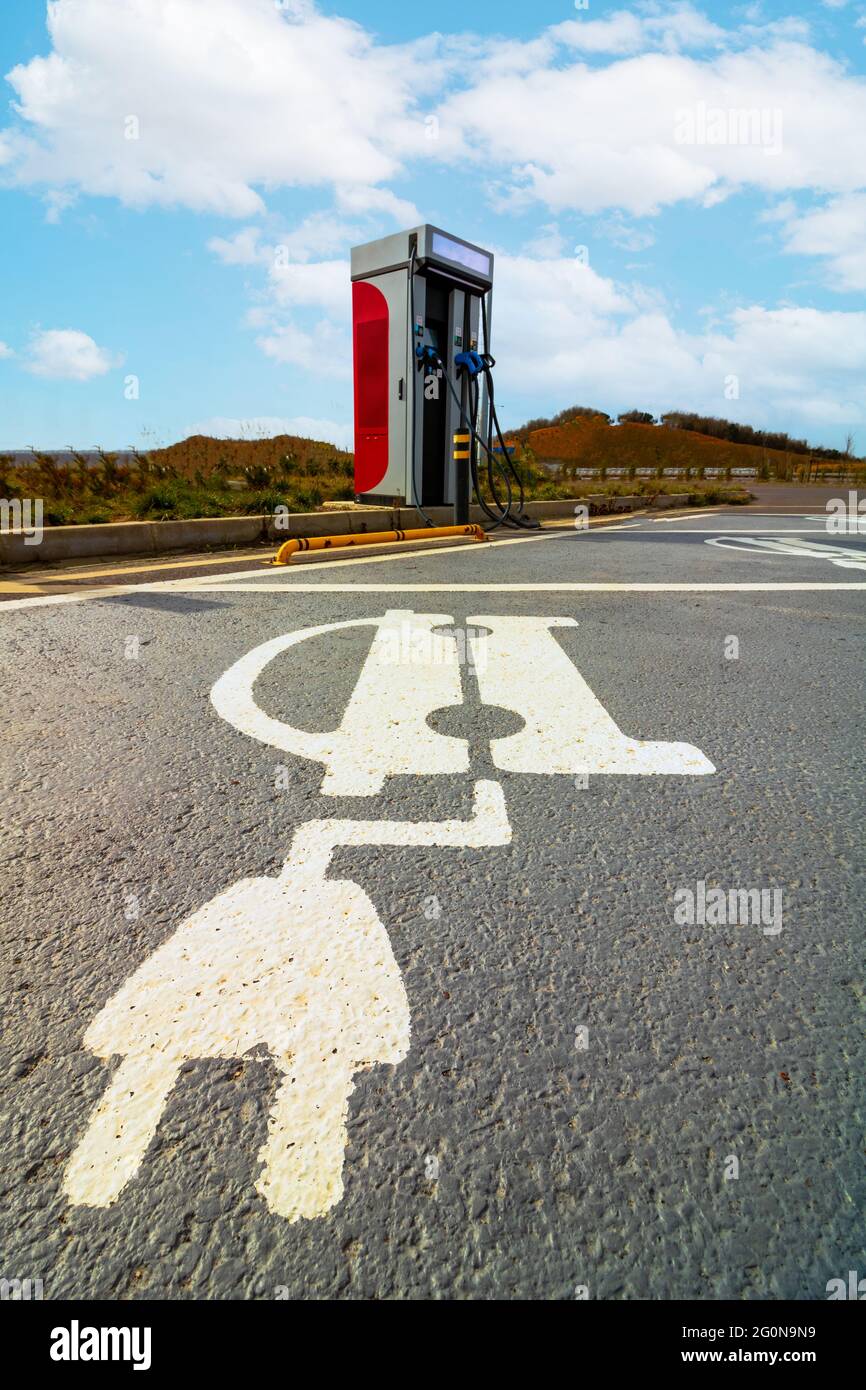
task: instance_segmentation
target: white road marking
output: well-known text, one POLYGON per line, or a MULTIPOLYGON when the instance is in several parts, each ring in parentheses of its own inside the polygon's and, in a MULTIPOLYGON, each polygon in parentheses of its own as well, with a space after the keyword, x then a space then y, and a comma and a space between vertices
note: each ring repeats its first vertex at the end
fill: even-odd
MULTIPOLYGON (((454 621, 449 615, 390 610, 380 619, 355 619, 291 632, 259 646, 236 663, 216 683, 210 696, 218 713, 241 732, 297 756, 322 762, 326 768, 321 788, 323 795, 372 795, 381 791, 389 775, 431 775, 467 772, 469 764, 468 740, 439 735, 426 722, 433 710, 461 705, 462 693, 454 636, 433 635, 433 630, 454 621), (262 670, 278 655, 310 637, 371 625, 376 634, 338 730, 312 734, 265 714, 254 700, 253 687, 262 670)), ((552 629, 578 626, 573 618, 485 616, 467 620, 485 631, 469 640, 482 700, 517 712, 525 723, 522 732, 493 741, 494 764, 503 770, 549 774, 588 772, 624 775, 665 774, 704 775, 716 770, 700 751, 689 744, 641 741, 627 738, 612 720, 552 634, 552 629)))
POLYGON ((741 542, 738 535, 729 534, 704 542, 715 547, 743 552, 753 556, 757 551, 787 558, 803 558, 828 561, 838 567, 853 569, 866 569, 866 550, 847 549, 838 545, 808 541, 798 543, 774 538, 769 535, 760 540, 746 540, 741 542))
POLYGON ((394 609, 381 618, 356 619, 293 631, 260 645, 236 662, 214 685, 210 699, 219 714, 242 733, 287 752, 325 764, 321 793, 334 796, 371 795, 381 790, 388 775, 467 772, 469 765, 468 741, 438 734, 425 721, 433 710, 462 703, 461 679, 455 639, 432 635, 432 629, 454 622, 449 614, 418 614, 394 609), (310 733, 268 716, 255 701, 253 689, 258 676, 276 656, 311 637, 355 627, 375 627, 376 635, 339 729, 326 733, 310 733), (454 660, 441 659, 449 641, 454 660))
MULTIPOLYGON (((129 594, 145 591, 158 591, 167 587, 170 581, 151 584, 137 584, 118 586, 108 586, 79 593, 67 593, 9 600, 0 602, 0 614, 26 609, 101 600, 123 594, 129 594)), ((228 579, 236 576, 223 576, 228 579)))
MULTIPOLYGON (((814 527, 735 527, 716 525, 706 525, 706 527, 683 528, 683 531, 671 531, 670 535, 828 535, 822 526, 819 531, 814 527)), ((683 516, 677 519, 683 521, 683 516)))
POLYGON ((411 1021, 405 989, 385 928, 367 894, 353 881, 325 877, 336 845, 479 847, 510 844, 511 832, 501 788, 495 782, 477 782, 471 820, 418 823, 330 820, 308 822, 297 829, 279 877, 242 879, 182 923, 174 934, 140 966, 95 1018, 85 1034, 84 1044, 100 1058, 123 1058, 70 1160, 62 1186, 73 1204, 104 1207, 112 1203, 138 1171, 183 1063, 201 1057, 242 1058, 265 1050, 280 1074, 256 1186, 271 1210, 290 1221, 322 1216, 342 1198, 347 1112, 355 1073, 380 1062, 395 1065, 408 1055, 411 1021))
POLYGON ((209 585, 207 589, 199 588, 194 592, 267 592, 290 595, 294 593, 382 593, 386 594, 413 593, 688 593, 855 591, 866 590, 866 582, 773 582, 665 583, 643 582, 621 583, 607 582, 585 583, 563 581, 534 583, 494 582, 416 583, 412 584, 394 583, 314 584, 290 582, 274 585, 209 585))
MULTIPOLYGON (((353 566, 436 558, 440 556, 468 552, 475 556, 492 554, 502 546, 521 545, 541 541, 569 539, 577 533, 572 526, 563 524, 562 528, 512 537, 498 537, 490 544, 470 546, 463 544, 451 546, 442 546, 430 551, 409 551, 402 553, 372 554, 338 560, 341 570, 353 566)), ((268 576, 273 583, 289 582, 303 570, 316 569, 317 565, 287 566, 268 571, 268 576)), ((169 582, 172 586, 188 584, 191 588, 206 587, 213 581, 214 575, 208 574, 169 582)), ((247 577, 255 581, 260 571, 250 570, 219 576, 221 580, 235 581, 247 577)), ((330 564, 330 560, 321 560, 322 565, 330 564)))
POLYGON ((724 527, 704 528, 696 528, 682 532, 687 535, 729 535, 733 536, 750 535, 766 536, 790 534, 794 535, 813 534, 827 535, 825 528, 733 528, 729 526, 724 527))
POLYGON ((478 684, 483 702, 514 710, 524 718, 525 726, 520 732, 491 742, 495 767, 519 773, 561 774, 582 772, 596 774, 636 775, 659 774, 706 775, 715 772, 715 766, 695 747, 687 743, 632 740, 622 733, 550 631, 578 625, 574 619, 480 615, 470 617, 467 623, 492 630, 491 635, 472 639, 478 684))
POLYGON ((654 518, 654 524, 666 523, 668 524, 678 521, 688 521, 718 514, 711 511, 698 512, 686 514, 681 514, 675 517, 668 517, 654 518))
MULTIPOLYGON (((266 580, 259 579, 261 567, 222 574, 91 588, 83 591, 0 601, 0 614, 34 608, 102 600, 137 593, 218 591, 229 592, 265 592, 290 587, 300 592, 478 592, 509 591, 504 585, 416 585, 312 584, 299 582, 300 570, 294 572, 288 567, 280 574, 273 574, 266 580)), ((766 589, 828 588, 857 589, 862 585, 822 585, 638 584, 512 585, 513 592, 538 591, 663 592, 723 592, 736 589, 760 591, 766 589)), ((597 527, 587 533, 573 532, 570 528, 536 535, 504 538, 486 548, 491 555, 497 547, 547 540, 564 540, 587 534, 598 537, 608 530, 621 528, 597 527)), ((354 557, 340 562, 341 569, 350 565, 417 560, 422 552, 415 551, 404 555, 354 557)), ((788 531, 766 528, 752 532, 734 530, 733 535, 812 534, 811 530, 799 528, 788 531)), ((424 553, 427 559, 460 552, 467 553, 467 547, 460 546, 424 553)), ((720 535, 731 531, 730 527, 691 531, 686 534, 720 535)))
MULTIPOLYGON (((137 592, 158 592, 178 590, 182 592, 193 592, 200 587, 209 588, 214 575, 209 574, 201 576, 119 585, 108 585, 76 592, 0 601, 0 613, 30 608, 99 600, 137 592)), ((442 547, 430 552, 413 551, 399 554, 357 556, 339 561, 341 569, 355 565, 416 560, 422 555, 427 558, 449 555, 471 549, 464 544, 456 546, 442 547)), ((497 539, 495 543, 480 549, 484 553, 492 553, 498 547, 567 538, 573 534, 571 527, 558 531, 547 531, 520 536, 497 539)), ((230 584, 248 578, 255 579, 263 571, 260 563, 255 569, 247 569, 221 574, 219 579, 230 584)), ((286 567, 280 571, 271 571, 272 582, 277 582, 298 572, 286 567)), ((43 576, 42 583, 51 583, 50 578, 43 576)), ((261 586, 268 589, 272 584, 266 583, 261 586)))
POLYGON ((361 592, 380 593, 483 592, 630 592, 691 593, 831 591, 854 591, 866 589, 865 583, 781 583, 538 583, 516 584, 500 583, 404 584, 324 583, 314 584, 295 582, 294 578, 288 582, 247 584, 228 582, 198 584, 190 580, 168 581, 147 584, 119 586, 80 593, 19 599, 0 603, 0 613, 38 607, 93 601, 137 593, 173 591, 183 593, 242 593, 247 592, 350 593, 361 592))

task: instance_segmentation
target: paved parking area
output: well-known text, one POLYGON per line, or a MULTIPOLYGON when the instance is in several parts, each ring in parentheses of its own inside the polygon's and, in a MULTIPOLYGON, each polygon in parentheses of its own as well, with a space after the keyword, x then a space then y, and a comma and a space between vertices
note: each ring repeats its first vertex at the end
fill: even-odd
POLYGON ((3 1014, 1 1243, 6 1277, 42 1277, 46 1297, 263 1297, 814 1298, 863 1260, 863 640, 866 627, 866 534, 830 535, 819 512, 766 517, 753 511, 629 520, 585 533, 563 530, 476 547, 266 571, 256 558, 122 584, 97 576, 67 593, 13 596, 4 603, 3 1014))

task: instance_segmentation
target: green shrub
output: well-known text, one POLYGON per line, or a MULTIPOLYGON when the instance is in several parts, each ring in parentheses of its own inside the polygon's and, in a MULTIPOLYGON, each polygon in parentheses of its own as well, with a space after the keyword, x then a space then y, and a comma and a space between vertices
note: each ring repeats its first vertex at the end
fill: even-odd
POLYGON ((251 515, 259 514, 264 515, 273 514, 278 506, 288 507, 290 511, 298 509, 294 506, 292 494, 286 489, 277 489, 271 488, 245 496, 240 503, 243 513, 251 515))
POLYGON ((67 525, 73 522, 73 509, 66 503, 53 500, 45 502, 43 508, 43 521, 49 525, 67 525))
POLYGON ((323 495, 320 489, 316 487, 301 488, 296 491, 297 510, 304 511, 313 510, 322 503, 323 495))
POLYGON ((213 517, 225 514, 224 500, 214 493, 195 487, 180 480, 166 480, 152 485, 134 501, 134 512, 138 517, 162 520, 175 519, 193 519, 199 517, 213 517))
POLYGON ((269 487, 273 480, 273 472, 269 466, 262 464, 251 464, 243 468, 242 475, 250 488, 262 489, 269 487))

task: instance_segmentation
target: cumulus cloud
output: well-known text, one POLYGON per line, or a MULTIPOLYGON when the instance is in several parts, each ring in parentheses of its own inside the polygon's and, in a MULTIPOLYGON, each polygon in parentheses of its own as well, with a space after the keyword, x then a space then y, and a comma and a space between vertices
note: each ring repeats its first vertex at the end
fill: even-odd
POLYGON ((834 198, 823 207, 799 215, 789 206, 784 222, 784 248, 787 252, 824 258, 829 285, 840 291, 866 291, 866 192, 834 198))
MULTIPOLYGON (((715 204, 738 189, 758 189, 773 203, 768 223, 787 251, 818 258, 834 287, 865 288, 866 80, 809 44, 807 23, 795 17, 763 25, 755 6, 722 27, 689 3, 651 3, 549 26, 528 40, 434 34, 407 44, 384 44, 360 25, 320 11, 307 0, 53 0, 48 10, 51 51, 12 70, 16 120, 0 137, 3 182, 41 188, 52 221, 81 194, 112 196, 131 206, 175 205, 247 220, 234 234, 211 238, 211 253, 251 282, 247 326, 271 361, 315 376, 347 378, 350 367, 348 245, 379 233, 382 221, 412 225, 423 218, 398 187, 401 176, 435 166, 473 173, 499 209, 539 207, 541 224, 517 256, 497 250, 496 344, 503 393, 632 406, 660 409, 681 403, 748 419, 857 420, 863 417, 864 316, 791 305, 741 307, 698 332, 685 332, 652 289, 606 279, 574 255, 564 231, 571 213, 594 216, 592 236, 633 252, 652 244, 645 219, 681 201, 715 204), (274 190, 319 186, 330 205, 282 232, 264 204, 274 190), (740 382, 739 401, 722 396, 730 375, 740 382), (804 192, 824 205, 800 212, 804 192)), ((110 355, 78 330, 51 330, 36 336, 24 363, 35 373, 85 380, 115 365, 110 355)))
POLYGON ((28 371, 41 377, 79 381, 83 382, 104 374, 120 364, 121 358, 100 347, 87 333, 73 329, 38 330, 31 339, 24 365, 28 371))
POLYGON ((639 14, 629 10, 620 10, 601 20, 585 19, 571 20, 554 27, 551 34, 568 47, 589 53, 612 54, 629 54, 657 47, 669 50, 717 46, 726 42, 727 36, 724 30, 709 20, 690 4, 679 4, 668 10, 639 14))
POLYGON ((6 76, 16 94, 21 125, 5 136, 3 150, 17 180, 117 197, 131 206, 174 205, 244 217, 262 211, 261 188, 302 184, 337 186, 347 207, 380 205, 400 213, 400 199, 376 186, 399 171, 399 151, 420 138, 420 120, 413 115, 415 102, 443 77, 435 43, 380 46, 356 23, 318 13, 311 4, 279 5, 270 0, 140 0, 54 0, 47 9, 52 52, 17 66, 6 76))
MULTIPOLYGON (((866 419, 866 312, 826 311, 795 305, 735 307, 692 333, 677 325, 661 295, 641 284, 620 284, 574 254, 565 254, 557 228, 547 227, 540 244, 513 256, 495 247, 497 288, 493 329, 498 395, 506 420, 580 401, 614 411, 638 406, 655 412, 684 406, 757 424, 783 424, 794 432, 840 424, 848 426, 866 419)), ((292 266, 282 280, 273 275, 269 250, 263 257, 262 301, 249 317, 261 349, 274 360, 319 378, 346 377, 350 361, 348 261, 338 260, 292 266)))
POLYGON ((0 138, 6 178, 49 189, 49 217, 59 217, 66 199, 79 192, 114 196, 133 206, 178 205, 245 218, 261 213, 269 189, 303 185, 327 188, 340 216, 374 215, 408 225, 420 220, 415 206, 388 185, 432 160, 447 167, 468 159, 483 168, 500 198, 592 213, 615 208, 639 216, 684 199, 716 201, 732 189, 750 185, 773 193, 807 187, 838 194, 858 187, 866 160, 866 82, 808 44, 802 24, 719 26, 690 4, 657 4, 553 25, 525 43, 497 37, 431 35, 408 44, 384 44, 356 23, 319 12, 312 3, 278 4, 267 0, 54 0, 47 11, 52 51, 11 70, 19 121, 0 138), (782 138, 738 138, 738 113, 779 113, 782 138), (734 138, 716 139, 714 113, 729 117, 734 138), (682 139, 682 112, 695 116, 693 139, 682 139))
POLYGON ((340 251, 346 252, 350 245, 365 234, 365 230, 357 224, 348 223, 329 213, 317 212, 307 217, 294 228, 284 229, 265 238, 261 228, 254 225, 244 227, 230 237, 212 237, 206 245, 224 264, 269 266, 277 270, 290 264, 302 264, 321 257, 329 252, 340 251))
MULTIPOLYGON (((498 300, 495 350, 501 399, 525 395, 550 402, 577 401, 617 411, 636 406, 656 412, 683 407, 757 424, 785 421, 786 427, 806 431, 811 427, 866 420, 866 395, 862 384, 866 366, 866 312, 823 311, 801 306, 738 307, 701 332, 689 333, 677 327, 663 305, 644 304, 642 293, 610 288, 610 310, 606 313, 597 291, 581 302, 573 298, 554 312, 564 268, 551 261, 538 263, 532 271, 533 293, 541 294, 543 307, 535 337, 519 307, 506 292, 498 300)), ((496 275, 514 290, 526 281, 526 266, 499 258, 496 275)))
POLYGON ((294 321, 275 325, 257 338, 257 343, 266 356, 279 363, 292 365, 310 371, 313 375, 341 380, 349 380, 351 376, 351 341, 347 325, 336 324, 322 317, 307 331, 294 321))
POLYGON ((245 227, 230 238, 211 238, 209 248, 225 265, 256 266, 261 273, 260 288, 254 292, 254 301, 246 317, 247 326, 257 331, 257 344, 261 351, 275 362, 304 368, 316 376, 347 380, 351 377, 351 345, 349 319, 351 296, 347 248, 354 231, 326 214, 313 214, 294 229, 282 232, 277 240, 264 239, 257 227, 245 227), (345 258, 311 260, 314 250, 337 248, 344 250, 345 258))
POLYGON ((0 360, 9 358, 15 355, 12 349, 4 342, 0 341, 0 360))
POLYGON ((732 190, 749 185, 773 194, 800 188, 845 192, 861 185, 866 164, 866 83, 832 59, 799 42, 778 42, 706 58, 678 53, 652 52, 598 66, 546 64, 502 83, 482 73, 473 89, 447 97, 439 109, 441 123, 461 129, 466 156, 512 172, 499 189, 500 200, 523 206, 536 202, 558 214, 570 209, 590 214, 614 207, 643 216, 682 200, 717 200, 732 190))

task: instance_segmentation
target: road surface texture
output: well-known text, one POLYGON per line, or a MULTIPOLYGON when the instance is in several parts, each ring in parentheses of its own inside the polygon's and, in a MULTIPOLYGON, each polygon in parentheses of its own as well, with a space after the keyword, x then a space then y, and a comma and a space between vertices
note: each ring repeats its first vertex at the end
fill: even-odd
POLYGON ((45 1298, 824 1298, 827 1281, 864 1268, 863 636, 866 625, 866 535, 829 536, 819 511, 796 516, 744 512, 633 519, 587 532, 561 530, 474 547, 267 571, 257 559, 46 594, 3 602, 3 992, 1 1276, 43 1279, 45 1298), (765 890, 766 916, 730 909, 729 890, 765 890), (447 628, 438 649, 400 645, 422 624, 447 628), (723 921, 688 905, 722 888, 723 921), (345 625, 287 644, 278 639, 331 624, 345 625), (466 625, 475 630, 474 662, 464 661, 466 625))

